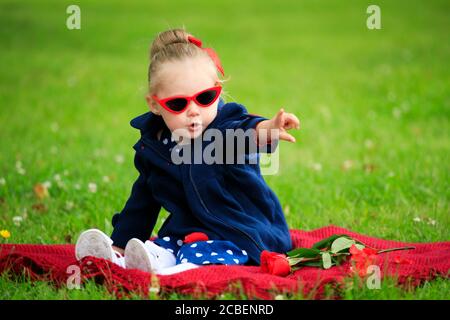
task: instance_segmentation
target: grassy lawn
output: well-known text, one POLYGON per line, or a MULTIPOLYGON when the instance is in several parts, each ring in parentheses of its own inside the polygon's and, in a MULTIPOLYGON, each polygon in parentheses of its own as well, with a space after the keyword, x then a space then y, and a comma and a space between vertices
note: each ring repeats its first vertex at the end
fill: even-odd
MULTIPOLYGON (((137 175, 133 165, 133 145, 140 134, 128 125, 132 118, 147 111, 145 100, 149 43, 158 31, 182 25, 218 52, 230 80, 226 84, 227 100, 242 103, 251 112, 270 117, 281 107, 298 115, 302 122, 302 130, 294 133, 297 144, 283 143, 280 147, 280 169, 278 174, 264 177, 281 200, 290 227, 309 230, 333 224, 376 237, 414 242, 449 241, 449 187, 450 49, 449 1, 375 1, 381 7, 382 30, 367 30, 366 23, 368 1, 192 1, 188 2, 156 1, 77 1, 81 8, 81 30, 66 29, 66 7, 73 2, 57 1, 0 1, 0 179, 0 229, 10 230, 9 243, 74 243, 81 230, 95 227, 111 233, 111 216, 122 209, 137 175), (50 181, 49 196, 41 201, 35 197, 33 186, 50 181)), ((113 299, 103 288, 90 283, 82 290, 55 289, 48 284, 20 279, 12 280, 2 275, 0 279, 0 299, 113 299)), ((389 281, 382 282, 382 290, 348 289, 343 296, 349 299, 449 299, 449 280, 437 279, 413 291, 402 290, 389 281)), ((155 232, 168 214, 162 210, 155 232)))

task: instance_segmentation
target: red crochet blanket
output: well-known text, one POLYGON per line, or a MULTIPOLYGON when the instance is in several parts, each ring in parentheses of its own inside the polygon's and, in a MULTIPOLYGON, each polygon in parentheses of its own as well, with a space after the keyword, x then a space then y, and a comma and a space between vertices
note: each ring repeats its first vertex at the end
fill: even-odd
MULTIPOLYGON (((53 282, 57 287, 66 285, 68 277, 73 275, 73 269, 67 268, 72 265, 79 267, 82 282, 91 278, 104 285, 119 298, 131 291, 147 297, 150 288, 154 288, 163 299, 168 293, 175 292, 201 298, 211 298, 225 292, 231 292, 236 294, 245 293, 249 298, 272 299, 279 293, 301 293, 312 298, 323 298, 325 284, 331 285, 339 298, 339 287, 345 277, 351 276, 350 266, 349 262, 324 270, 313 267, 305 267, 286 277, 275 276, 261 272, 260 268, 255 266, 205 266, 171 275, 156 276, 137 270, 127 270, 105 260, 87 256, 80 262, 76 261, 74 253, 74 245, 5 244, 0 246, 0 271, 12 275, 28 274, 32 280, 45 280, 53 282)), ((404 246, 416 246, 411 250, 390 252, 379 254, 377 263, 380 267, 382 277, 394 277, 399 285, 416 286, 426 280, 430 280, 438 276, 448 277, 450 266, 450 242, 420 243, 405 243, 380 239, 363 235, 335 226, 329 226, 311 231, 291 230, 291 236, 295 247, 310 247, 316 242, 333 234, 347 234, 374 248, 381 249, 404 246)))

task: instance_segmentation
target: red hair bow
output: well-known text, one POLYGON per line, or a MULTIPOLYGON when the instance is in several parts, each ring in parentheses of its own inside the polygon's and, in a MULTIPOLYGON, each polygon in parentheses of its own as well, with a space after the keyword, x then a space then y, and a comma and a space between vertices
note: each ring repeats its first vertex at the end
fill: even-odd
POLYGON ((188 36, 188 41, 193 44, 202 49, 208 54, 215 64, 220 73, 224 76, 224 70, 221 63, 219 58, 216 52, 211 48, 203 48, 202 45, 202 41, 199 39, 192 36, 188 36))

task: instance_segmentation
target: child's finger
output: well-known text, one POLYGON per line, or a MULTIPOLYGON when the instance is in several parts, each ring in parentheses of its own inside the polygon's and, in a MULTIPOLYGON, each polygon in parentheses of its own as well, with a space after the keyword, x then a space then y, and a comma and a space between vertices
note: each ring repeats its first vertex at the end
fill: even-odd
POLYGON ((294 124, 296 129, 300 129, 300 121, 297 116, 296 116, 293 114, 292 115, 293 124, 294 124))
POLYGON ((285 125, 286 123, 285 129, 290 129, 294 128, 299 129, 300 125, 300 121, 299 120, 295 115, 290 113, 286 113, 285 118, 285 125))
POLYGON ((295 137, 294 137, 288 133, 286 132, 280 132, 279 137, 280 140, 284 140, 290 142, 296 142, 296 141, 295 137))
POLYGON ((275 117, 275 123, 276 127, 281 128, 283 125, 284 121, 284 117, 285 113, 283 108, 281 108, 278 112, 275 117))

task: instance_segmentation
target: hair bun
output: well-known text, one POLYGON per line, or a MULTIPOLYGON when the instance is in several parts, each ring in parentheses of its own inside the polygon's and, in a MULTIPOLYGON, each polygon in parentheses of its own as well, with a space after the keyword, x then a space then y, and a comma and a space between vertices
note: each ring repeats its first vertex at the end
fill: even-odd
POLYGON ((181 28, 177 29, 173 29, 161 32, 155 38, 151 46, 150 53, 150 62, 148 70, 149 92, 156 92, 160 81, 158 81, 158 71, 163 63, 169 61, 173 61, 200 56, 209 57, 211 61, 222 74, 223 76, 223 69, 217 56, 211 48, 204 48, 199 44, 200 40, 198 40, 196 44, 195 41, 189 41, 189 36, 194 37, 185 30, 181 28))
POLYGON ((179 43, 189 43, 188 38, 189 34, 183 29, 171 29, 158 34, 152 44, 150 52, 150 58, 153 59, 156 54, 163 50, 167 46, 179 43))

